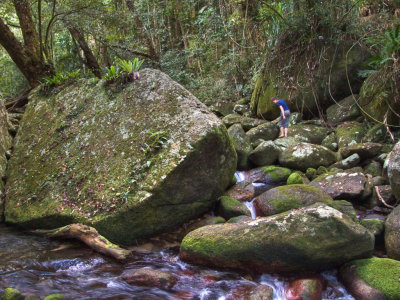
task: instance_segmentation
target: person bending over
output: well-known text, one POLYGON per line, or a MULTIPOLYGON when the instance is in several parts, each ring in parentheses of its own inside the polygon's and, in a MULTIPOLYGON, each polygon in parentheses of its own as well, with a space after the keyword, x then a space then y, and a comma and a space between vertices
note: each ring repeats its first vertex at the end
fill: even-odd
POLYGON ((280 136, 278 137, 287 137, 288 135, 289 117, 290 119, 290 111, 285 101, 276 97, 272 97, 272 101, 279 107, 280 111, 280 123, 279 121, 280 127, 280 136))

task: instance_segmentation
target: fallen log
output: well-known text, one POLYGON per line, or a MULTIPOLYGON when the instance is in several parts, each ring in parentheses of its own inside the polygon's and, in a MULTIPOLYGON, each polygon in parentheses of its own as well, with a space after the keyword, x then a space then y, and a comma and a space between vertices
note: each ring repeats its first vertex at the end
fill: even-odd
POLYGON ((131 251, 119 247, 119 246, 112 243, 98 233, 98 232, 95 228, 79 223, 75 223, 77 224, 72 224, 59 228, 48 230, 34 230, 33 232, 37 234, 44 235, 52 238, 57 237, 78 239, 84 243, 95 251, 114 258, 118 260, 123 260, 127 258, 131 251))

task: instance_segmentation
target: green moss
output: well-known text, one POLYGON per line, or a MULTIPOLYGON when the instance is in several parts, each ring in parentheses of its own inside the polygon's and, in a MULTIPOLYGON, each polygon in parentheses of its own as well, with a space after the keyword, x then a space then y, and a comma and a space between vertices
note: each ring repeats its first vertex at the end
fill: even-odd
POLYGON ((356 272, 359 277, 372 287, 380 291, 390 300, 396 300, 400 299, 400 284, 399 280, 400 268, 400 262, 392 259, 384 258, 372 258, 366 259, 357 260, 350 263, 357 266, 356 272))
POLYGON ((218 207, 218 213, 226 219, 230 219, 230 218, 243 215, 250 216, 251 216, 251 214, 248 208, 244 204, 233 198, 225 196, 221 196, 223 197, 220 197, 220 201, 218 207))
POLYGON ((378 219, 365 219, 360 222, 360 223, 372 233, 376 236, 384 232, 384 222, 378 219))
POLYGON ((2 299, 7 300, 23 300, 25 297, 16 289, 11 288, 7 288, 3 291, 2 295, 2 299))
POLYGON ((337 210, 350 217, 354 222, 359 223, 357 216, 357 214, 352 204, 352 203, 349 202, 345 200, 333 200, 335 201, 331 201, 328 205, 333 208, 337 210))
POLYGON ((58 300, 65 299, 65 296, 61 294, 52 294, 47 296, 43 299, 46 300, 58 300))
POLYGON ((309 180, 313 180, 314 179, 318 176, 317 174, 317 170, 314 168, 307 168, 306 172, 306 176, 309 180))
POLYGON ((293 172, 288 178, 286 183, 287 185, 298 184, 303 184, 303 178, 299 172, 293 172))
POLYGON ((265 174, 269 175, 270 179, 273 181, 279 182, 280 181, 286 181, 289 176, 290 176, 291 172, 291 170, 287 168, 280 167, 274 166, 266 166, 268 167, 263 167, 261 168, 265 174))

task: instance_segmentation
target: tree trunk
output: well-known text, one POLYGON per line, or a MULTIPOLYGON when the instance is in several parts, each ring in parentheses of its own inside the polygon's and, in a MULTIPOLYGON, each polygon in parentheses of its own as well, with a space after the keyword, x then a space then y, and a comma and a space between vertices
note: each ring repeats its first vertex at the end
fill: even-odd
POLYGON ((86 60, 86 64, 88 68, 92 71, 95 76, 99 78, 102 76, 100 67, 96 59, 83 36, 77 29, 73 27, 69 27, 69 33, 70 31, 72 37, 77 41, 83 52, 86 60))

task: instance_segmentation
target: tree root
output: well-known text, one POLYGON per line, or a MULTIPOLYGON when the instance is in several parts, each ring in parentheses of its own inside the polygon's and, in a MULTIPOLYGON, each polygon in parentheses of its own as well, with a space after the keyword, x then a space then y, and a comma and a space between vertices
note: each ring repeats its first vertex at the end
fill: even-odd
POLYGON ((124 260, 130 255, 131 251, 121 248, 117 245, 113 244, 99 234, 95 228, 83 224, 77 223, 75 224, 71 224, 63 227, 50 230, 37 230, 33 231, 34 233, 54 238, 54 237, 71 238, 77 239, 81 241, 91 248, 95 251, 114 258, 118 260, 124 260))

